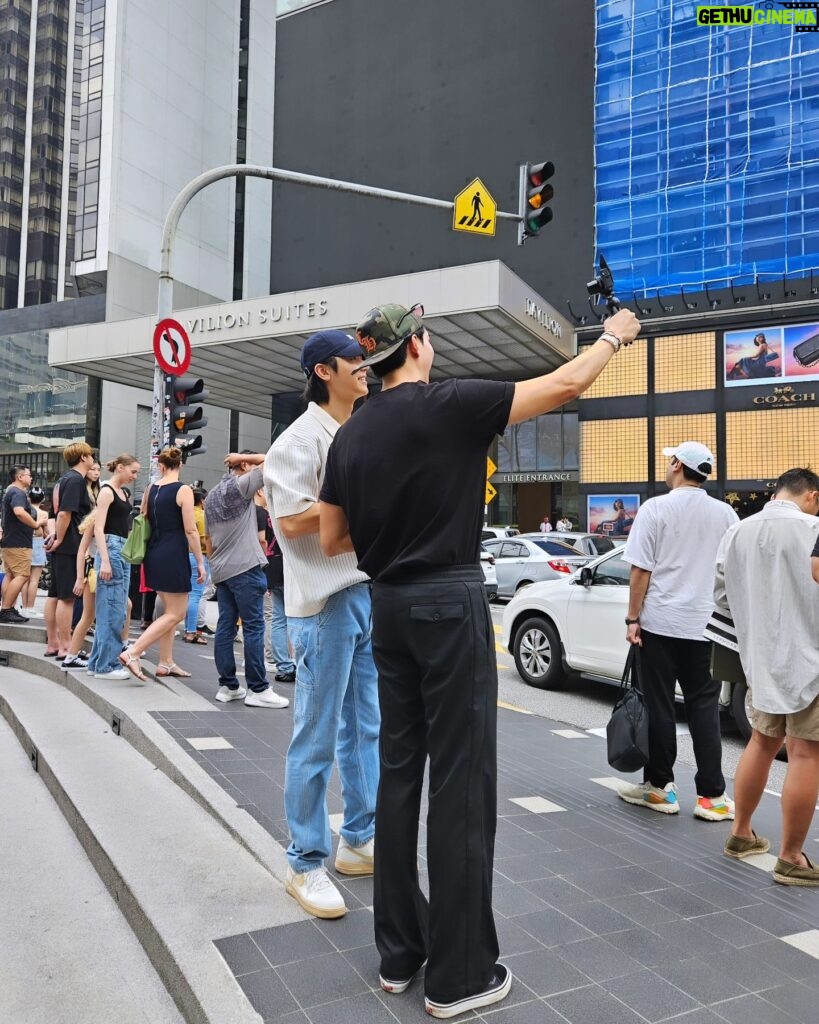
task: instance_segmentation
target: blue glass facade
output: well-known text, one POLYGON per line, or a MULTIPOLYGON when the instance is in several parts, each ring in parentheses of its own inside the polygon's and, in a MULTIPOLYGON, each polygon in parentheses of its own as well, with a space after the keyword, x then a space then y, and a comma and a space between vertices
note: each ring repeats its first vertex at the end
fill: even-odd
MULTIPOLYGON (((708 26, 696 24, 696 2, 671 0, 597 0, 596 83, 596 246, 612 266, 621 296, 672 286, 715 287, 799 275, 819 266, 819 32, 797 32, 792 25, 708 26)), ((783 12, 786 4, 767 2, 755 6, 783 12)))

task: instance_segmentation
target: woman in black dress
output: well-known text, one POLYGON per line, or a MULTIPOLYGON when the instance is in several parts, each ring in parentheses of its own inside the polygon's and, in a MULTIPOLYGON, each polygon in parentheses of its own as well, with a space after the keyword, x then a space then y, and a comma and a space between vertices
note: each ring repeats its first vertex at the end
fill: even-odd
POLYGON ((151 645, 158 642, 160 658, 156 675, 186 677, 190 675, 173 662, 173 642, 175 629, 185 617, 191 584, 191 572, 188 557, 189 550, 196 560, 199 582, 205 582, 205 567, 193 511, 194 501, 191 487, 180 482, 181 451, 175 447, 162 451, 158 457, 160 480, 150 486, 143 499, 142 512, 150 518, 151 534, 143 564, 146 585, 156 591, 163 600, 165 610, 119 658, 122 663, 137 679, 146 680, 140 665, 140 659, 151 645))

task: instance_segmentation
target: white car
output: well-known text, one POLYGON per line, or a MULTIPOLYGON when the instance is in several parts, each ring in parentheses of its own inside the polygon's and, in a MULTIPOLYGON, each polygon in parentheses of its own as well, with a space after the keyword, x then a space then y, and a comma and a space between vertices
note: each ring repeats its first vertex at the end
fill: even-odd
POLYGON ((484 574, 485 584, 487 599, 491 602, 497 599, 498 593, 498 584, 495 566, 495 557, 488 549, 481 545, 480 556, 480 564, 484 574))
MULTIPOLYGON (((504 611, 501 642, 513 656, 520 676, 529 685, 543 689, 558 689, 565 681, 568 673, 582 673, 617 685, 622 675, 627 653, 625 618, 628 610, 630 564, 624 561, 622 548, 615 548, 569 576, 528 587, 509 602, 504 611)), ((730 711, 739 730, 746 739, 750 734, 748 691, 746 685, 723 682, 720 701, 730 711)))
POLYGON ((512 526, 484 526, 482 530, 481 541, 483 542, 500 538, 516 536, 520 534, 520 530, 512 526))

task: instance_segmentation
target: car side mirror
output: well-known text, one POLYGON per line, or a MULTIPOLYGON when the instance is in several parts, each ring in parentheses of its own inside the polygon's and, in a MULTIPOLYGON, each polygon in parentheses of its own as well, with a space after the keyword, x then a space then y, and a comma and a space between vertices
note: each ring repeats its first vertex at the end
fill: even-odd
POLYGON ((587 588, 591 587, 594 574, 592 569, 588 567, 582 567, 580 573, 580 584, 587 588))

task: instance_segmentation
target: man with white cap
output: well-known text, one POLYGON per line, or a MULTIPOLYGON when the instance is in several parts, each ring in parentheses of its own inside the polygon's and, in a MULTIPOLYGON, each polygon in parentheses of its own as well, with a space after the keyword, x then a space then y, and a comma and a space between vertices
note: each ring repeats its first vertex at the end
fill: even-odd
POLYGON ((697 765, 695 817, 708 821, 733 821, 734 803, 727 797, 721 766, 721 741, 719 721, 719 684, 710 674, 710 642, 702 638, 713 609, 713 574, 717 551, 725 532, 739 520, 730 505, 709 496, 701 487, 714 469, 714 454, 702 443, 688 441, 662 451, 670 460, 665 478, 670 493, 649 499, 639 508, 624 551, 624 559, 631 564, 629 606, 626 621, 628 642, 641 646, 641 682, 649 717, 649 759, 642 784, 626 787, 618 793, 623 801, 667 814, 679 813, 673 770, 677 752, 674 683, 680 682, 697 765))

